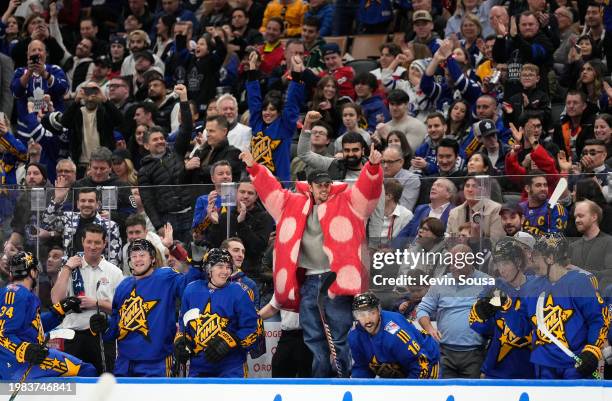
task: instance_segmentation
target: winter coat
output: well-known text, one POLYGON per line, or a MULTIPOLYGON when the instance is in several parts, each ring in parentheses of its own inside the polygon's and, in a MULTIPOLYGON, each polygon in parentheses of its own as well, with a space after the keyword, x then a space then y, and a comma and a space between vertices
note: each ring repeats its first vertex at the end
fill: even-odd
MULTIPOLYGON (((357 181, 351 188, 345 183, 332 185, 329 199, 318 206, 318 216, 323 235, 323 250, 329 259, 331 271, 337 273, 337 278, 328 291, 332 296, 345 295, 355 295, 367 289, 368 281, 366 230, 366 221, 375 209, 382 191, 383 177, 381 166, 368 163, 363 168, 357 181)), ((285 190, 269 171, 258 163, 247 170, 263 204, 277 224, 277 235, 275 240, 274 277, 275 298, 284 309, 298 312, 300 303, 299 295, 300 277, 303 272, 298 265, 301 239, 305 229, 308 216, 312 211, 313 200, 305 182, 296 183, 296 193, 285 190)))

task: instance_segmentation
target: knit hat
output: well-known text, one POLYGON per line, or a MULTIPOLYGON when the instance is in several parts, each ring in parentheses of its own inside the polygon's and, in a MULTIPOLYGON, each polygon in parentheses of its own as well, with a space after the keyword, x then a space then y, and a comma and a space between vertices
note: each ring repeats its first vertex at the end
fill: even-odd
POLYGON ((425 59, 419 59, 412 61, 412 63, 410 64, 410 68, 415 68, 419 70, 422 74, 424 74, 426 70, 428 64, 425 59))
POLYGON ((41 174, 45 180, 46 182, 48 179, 48 175, 46 166, 40 163, 36 162, 29 162, 26 167, 26 171, 28 170, 30 166, 34 166, 38 168, 41 174))

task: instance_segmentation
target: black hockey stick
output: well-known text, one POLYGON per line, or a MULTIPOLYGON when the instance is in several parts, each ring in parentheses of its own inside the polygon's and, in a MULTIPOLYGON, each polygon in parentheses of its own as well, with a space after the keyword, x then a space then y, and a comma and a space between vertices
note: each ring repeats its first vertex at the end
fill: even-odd
MULTIPOLYGON (((98 332, 101 357, 101 361, 102 371, 104 373, 108 372, 107 371, 105 356, 104 339, 103 341, 102 334, 104 333, 99 333, 98 332)), ((97 314, 100 314, 100 309, 99 305, 98 292, 101 282, 101 280, 99 280, 96 285, 96 304, 97 314)))
POLYGON ((332 271, 325 277, 318 294, 317 303, 325 335, 329 348, 331 357, 334 363, 338 377, 343 377, 343 373, 340 366, 340 362, 338 358, 335 345, 332 336, 329 324, 327 321, 324 308, 324 303, 327 292, 330 287, 336 279, 336 273, 332 271))

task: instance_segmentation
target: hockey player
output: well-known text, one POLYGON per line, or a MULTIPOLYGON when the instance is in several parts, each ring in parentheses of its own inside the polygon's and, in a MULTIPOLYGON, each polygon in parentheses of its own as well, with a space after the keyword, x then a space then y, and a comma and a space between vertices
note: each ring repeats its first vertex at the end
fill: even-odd
POLYGON ((212 248, 205 256, 204 261, 209 281, 199 280, 188 285, 183 295, 179 323, 181 331, 175 341, 175 357, 179 363, 184 363, 191 357, 189 377, 247 377, 246 358, 248 349, 255 343, 257 336, 258 318, 254 305, 242 283, 229 282, 233 264, 231 254, 225 249, 212 248), (183 319, 186 312, 196 308, 200 315, 185 325, 183 319))
POLYGON ((440 353, 438 344, 430 335, 417 329, 399 313, 381 310, 379 299, 372 293, 366 292, 355 296, 352 305, 353 315, 357 323, 350 332, 348 338, 351 351, 354 361, 352 372, 352 378, 372 378, 377 376, 383 378, 409 378, 434 379, 438 378, 439 362, 440 353))
MULTIPOLYGON (((558 234, 540 237, 536 242, 532 255, 538 277, 526 283, 514 308, 518 313, 506 314, 506 321, 512 332, 519 336, 527 336, 533 329, 531 361, 534 365, 535 377, 541 379, 570 379, 591 378, 598 366, 598 362, 602 357, 601 349, 607 335, 610 322, 609 312, 589 276, 569 264, 567 239, 558 234), (550 333, 581 359, 578 365, 537 328, 536 308, 538 296, 543 292, 545 296, 543 312, 544 320, 550 333)), ((502 302, 507 307, 510 302, 502 302)))
MULTIPOLYGON (((469 316, 470 327, 475 331, 485 337, 491 338, 486 358, 481 369, 486 378, 513 379, 528 379, 534 377, 533 366, 530 361, 531 347, 531 335, 519 336, 513 333, 506 323, 505 315, 517 312, 511 309, 505 314, 497 310, 491 303, 490 295, 479 299, 474 305, 469 316)), ((535 277, 525 275, 524 271, 528 264, 527 258, 520 242, 511 237, 506 237, 496 243, 493 250, 493 264, 500 277, 497 281, 496 285, 503 293, 515 300, 522 296, 526 283, 530 281, 535 277)))
POLYGON ((34 379, 46 377, 71 376, 96 376, 96 370, 94 366, 66 353, 46 347, 44 330, 50 330, 57 326, 69 311, 80 312, 80 299, 73 297, 68 297, 53 305, 50 312, 40 315, 40 300, 33 292, 37 284, 39 273, 37 260, 28 252, 20 252, 11 258, 9 262, 11 283, 0 290, 0 366, 0 379, 7 380, 19 380, 30 365, 32 369, 28 375, 28 379, 34 379))
POLYGON ((107 341, 117 340, 118 354, 113 373, 117 376, 143 377, 169 377, 172 370, 173 339, 176 331, 175 301, 180 297, 187 284, 201 277, 201 272, 192 266, 187 273, 181 274, 168 267, 154 269, 156 252, 154 245, 146 239, 137 239, 130 244, 128 250, 129 264, 132 276, 124 279, 116 289, 112 305, 113 310, 109 325, 105 314, 95 314, 90 319, 90 328, 95 333, 105 332, 103 337, 107 341))

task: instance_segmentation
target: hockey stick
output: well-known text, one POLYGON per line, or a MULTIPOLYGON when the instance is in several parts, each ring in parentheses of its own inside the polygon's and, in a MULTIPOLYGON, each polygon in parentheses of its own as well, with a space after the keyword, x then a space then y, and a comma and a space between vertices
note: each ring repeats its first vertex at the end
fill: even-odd
MULTIPOLYGON (((103 343, 102 333, 98 333, 99 337, 100 349, 101 357, 102 371, 103 373, 107 372, 106 365, 105 356, 104 341, 103 343)), ((97 314, 101 314, 100 313, 98 294, 98 290, 100 286, 101 282, 101 280, 99 280, 96 285, 96 304, 97 314)))
MULTIPOLYGON (((49 340, 52 340, 57 338, 70 340, 74 338, 75 334, 75 331, 70 329, 59 329, 49 332, 48 337, 44 341, 42 345, 44 347, 46 346, 49 340)), ((26 380, 32 369, 34 365, 30 363, 28 367, 22 376, 18 384, 11 395, 8 401, 14 401, 20 390, 23 384, 26 380)))
MULTIPOLYGON (((200 312, 198 308, 192 308, 186 312, 183 316, 183 322, 184 326, 182 334, 186 337, 187 327, 190 321, 195 320, 200 316, 200 312)), ((178 377, 186 377, 187 373, 186 361, 185 363, 180 364, 179 368, 178 377)))
POLYGON ((325 297, 330 287, 336 279, 336 273, 332 271, 328 275, 324 280, 319 291, 317 299, 317 305, 319 310, 320 316, 328 346, 330 351, 330 355, 334 363, 338 377, 343 377, 343 373, 340 366, 340 362, 338 358, 335 345, 332 336, 330 327, 325 315, 324 305, 325 297))
POLYGON ((552 194, 548 201, 548 206, 547 210, 548 214, 548 229, 551 230, 551 212, 557 204, 562 195, 568 187, 568 182, 566 178, 562 176, 559 180, 552 194))
MULTIPOLYGON (((545 292, 542 292, 539 296, 537 301, 536 310, 537 329, 564 353, 575 361, 577 366, 582 365, 582 360, 568 348, 557 338, 550 332, 545 322, 543 309, 544 309, 545 292)), ((599 372, 596 371, 592 374, 595 379, 601 380, 601 375, 600 377, 599 372)))

